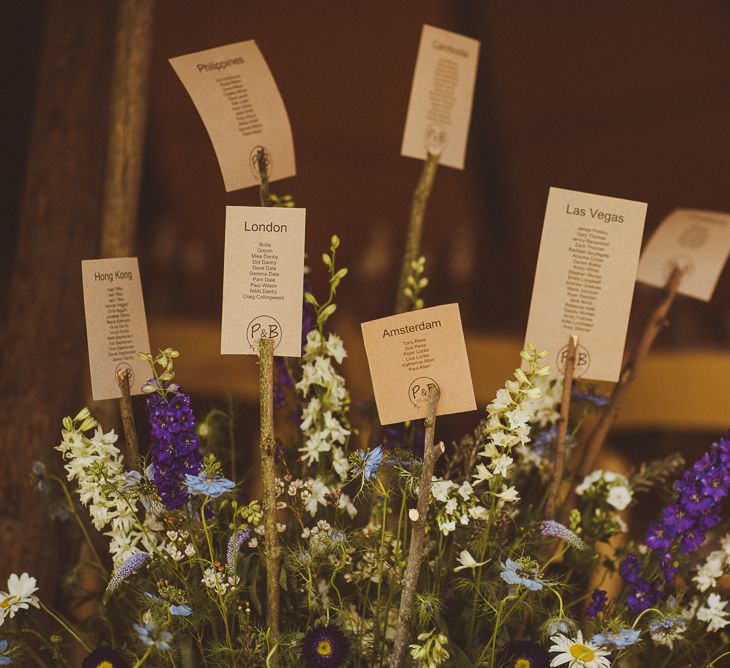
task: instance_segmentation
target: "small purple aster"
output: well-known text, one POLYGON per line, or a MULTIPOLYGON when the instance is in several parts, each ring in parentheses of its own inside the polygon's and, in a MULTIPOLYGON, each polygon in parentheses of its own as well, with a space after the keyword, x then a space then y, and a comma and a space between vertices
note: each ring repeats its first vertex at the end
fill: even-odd
POLYGON ((302 641, 302 654, 307 668, 338 668, 345 665, 349 654, 349 641, 340 628, 333 624, 315 626, 305 635, 302 641))

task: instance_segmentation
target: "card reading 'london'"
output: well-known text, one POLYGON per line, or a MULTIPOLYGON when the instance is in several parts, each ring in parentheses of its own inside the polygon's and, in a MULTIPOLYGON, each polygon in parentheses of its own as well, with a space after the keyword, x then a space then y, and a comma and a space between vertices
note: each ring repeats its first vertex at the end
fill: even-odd
POLYGON ((441 392, 436 415, 470 411, 476 409, 475 399, 458 304, 449 304, 419 310, 362 323, 362 329, 380 422, 384 425, 426 417, 428 393, 431 386, 437 385, 441 392))
POLYGON ((258 340, 263 337, 273 339, 274 356, 301 357, 301 350, 305 223, 305 208, 291 208, 227 206, 226 213, 221 349, 221 354, 258 354, 258 340))
POLYGON ((676 209, 665 218, 652 236, 641 257, 637 277, 640 282, 657 287, 664 287, 675 264, 685 271, 678 288, 679 293, 705 301, 710 300, 730 252, 730 214, 692 209, 676 209))
POLYGON ((641 202, 552 188, 548 196, 525 342, 550 351, 549 364, 560 372, 564 371, 569 337, 576 334, 579 338, 575 376, 594 380, 617 381, 620 374, 647 205, 641 202))
POLYGON ((479 41, 451 32, 424 24, 421 36, 409 101, 401 152, 402 156, 425 159, 428 152, 440 155, 439 164, 463 170, 471 114, 480 45, 479 41))
POLYGON ((227 192, 259 184, 258 156, 262 149, 265 153, 269 180, 273 182, 296 174, 293 140, 287 112, 273 76, 255 41, 249 40, 173 58, 169 61, 189 94, 203 121, 217 156, 227 192))
POLYGON ((118 382, 118 372, 127 369, 131 370, 130 386, 132 395, 142 394, 141 386, 152 376, 148 364, 138 358, 138 352, 149 353, 150 348, 138 262, 137 258, 82 260, 82 278, 85 314, 93 400, 102 400, 122 397, 118 382))

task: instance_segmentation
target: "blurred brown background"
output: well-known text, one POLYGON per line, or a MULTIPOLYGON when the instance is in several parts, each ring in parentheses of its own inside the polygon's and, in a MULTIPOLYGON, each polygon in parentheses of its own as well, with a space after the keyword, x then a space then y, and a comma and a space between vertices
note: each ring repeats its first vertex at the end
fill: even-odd
MULTIPOLYGON (((670 210, 681 205, 729 212, 730 98, 730 5, 726 0, 626 2, 406 2, 186 1, 158 0, 154 9, 140 203, 135 252, 140 259, 152 347, 174 346, 181 350, 179 381, 194 393, 199 410, 231 393, 253 404, 254 360, 218 355, 225 204, 258 204, 256 189, 226 194, 212 147, 194 107, 166 59, 170 57, 241 40, 256 39, 278 83, 292 123, 299 176, 272 184, 278 194, 289 193, 308 213, 307 253, 317 259, 334 231, 342 237, 341 260, 352 271, 341 289, 334 328, 342 333, 351 356, 344 366, 357 399, 368 400, 370 390, 357 323, 391 312, 418 161, 398 156, 421 25, 427 23, 478 38, 482 47, 465 171, 441 168, 428 209, 423 250, 431 283, 424 295, 428 305, 459 301, 466 327, 478 402, 483 405, 515 366, 526 322, 547 191, 550 185, 649 202, 645 239, 670 210)), ((2 6, 3 152, 3 243, 0 249, 0 311, 5 349, 0 376, 0 459, 20 451, 3 475, 22 477, 33 459, 56 443, 59 419, 82 404, 87 381, 79 259, 97 256, 117 2, 3 2, 2 6), (63 284, 55 311, 43 306, 43 295, 63 284), (55 175, 62 161, 73 163, 44 191, 43 174, 55 175), (36 86, 43 71, 62 72, 44 79, 54 94, 36 86), (51 151, 39 128, 59 144, 58 154, 51 151), (46 214, 43 226, 25 224, 46 214), (43 50, 55 30, 55 48, 43 50)), ((617 427, 641 453, 668 451, 680 441, 706 443, 730 418, 730 271, 725 271, 710 305, 681 297, 617 427)), ((635 338, 659 292, 637 285, 629 338, 635 338)), ((20 505, 20 487, 8 484, 0 497, 7 515, 20 505)), ((444 420, 445 431, 475 424, 476 415, 444 420)), ((315 290, 323 288, 323 274, 314 270, 315 290)))

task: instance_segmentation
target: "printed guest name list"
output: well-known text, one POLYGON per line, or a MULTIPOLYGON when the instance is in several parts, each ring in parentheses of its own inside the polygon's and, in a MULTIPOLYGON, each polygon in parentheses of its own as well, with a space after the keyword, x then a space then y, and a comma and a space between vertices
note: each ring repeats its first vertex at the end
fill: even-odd
POLYGON ((300 357, 301 348, 305 223, 305 208, 286 208, 229 206, 226 213, 221 354, 257 354, 259 339, 263 337, 273 339, 274 355, 300 357))
POLYGON ((146 363, 138 358, 138 353, 150 350, 141 283, 137 258, 82 260, 82 276, 88 347, 92 386, 92 395, 95 400, 119 398, 121 393, 117 378, 118 372, 131 369, 131 394, 137 395, 142 393, 141 386, 150 377, 150 371, 146 363))
POLYGON ((596 380, 617 381, 620 373, 646 212, 645 203, 560 189, 551 187, 547 203, 525 342, 550 351, 550 365, 563 372, 569 337, 576 334, 579 340, 575 376, 596 380))

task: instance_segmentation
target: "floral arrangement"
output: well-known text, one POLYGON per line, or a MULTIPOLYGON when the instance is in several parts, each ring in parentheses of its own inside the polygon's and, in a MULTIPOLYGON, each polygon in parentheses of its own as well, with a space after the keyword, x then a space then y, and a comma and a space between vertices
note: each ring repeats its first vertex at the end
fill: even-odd
MULTIPOLYGON (((730 432, 688 468, 678 455, 647 464, 628 474, 597 469, 574 481, 581 423, 588 414, 607 410, 610 400, 574 383, 568 429, 562 438, 559 426, 565 395, 563 381, 542 364, 547 354, 530 346, 521 354, 525 363, 499 391, 470 435, 439 449, 435 472, 424 485, 424 440, 435 425, 407 424, 382 430, 360 415, 358 421, 339 367, 347 354, 342 340, 328 328, 338 289, 348 270, 336 267, 337 236, 322 259, 330 280, 326 300, 306 292, 303 356, 296 362, 276 360, 276 418, 295 427, 275 447, 276 532, 280 559, 275 577, 281 598, 278 632, 267 624, 265 505, 237 471, 235 413, 216 408, 198 423, 189 397, 175 381, 173 348, 146 356, 151 378, 145 385, 150 447, 139 461, 123 455, 117 434, 104 430, 87 409, 63 420, 58 462, 36 463, 32 478, 54 518, 75 523, 88 548, 69 582, 78 582, 81 569, 105 583, 89 618, 77 625, 44 603, 35 579, 27 573, 9 575, 6 591, 0 591, 0 665, 69 665, 68 647, 84 648, 83 667, 194 666, 419 667, 604 668, 610 666, 718 666, 730 653, 730 605, 721 579, 730 573, 730 523, 722 508, 730 488, 730 432), (412 606, 404 612, 401 603, 416 538, 423 541, 412 606), (563 479, 561 515, 545 511, 555 475, 563 479), (655 519, 629 523, 639 502, 655 519), (569 461, 563 471, 555 466, 559 446, 569 461), (401 659, 396 645, 407 642, 401 659)), ((418 259, 406 290, 411 309, 423 307, 424 260, 418 259)))

